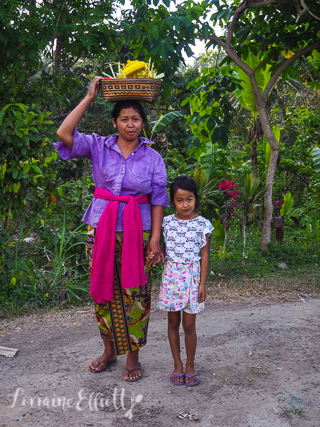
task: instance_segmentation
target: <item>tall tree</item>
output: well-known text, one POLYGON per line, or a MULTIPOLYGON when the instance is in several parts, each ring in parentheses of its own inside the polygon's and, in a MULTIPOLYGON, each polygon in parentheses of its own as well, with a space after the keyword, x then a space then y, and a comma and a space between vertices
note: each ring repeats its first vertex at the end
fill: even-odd
MULTIPOLYGON (((0 219, 6 224, 13 216, 18 214, 28 206, 27 211, 36 215, 44 201, 42 196, 47 188, 54 187, 55 172, 50 175, 50 163, 57 158, 49 155, 53 146, 47 143, 52 141, 56 132, 51 120, 50 111, 56 116, 56 121, 61 122, 59 115, 67 115, 86 93, 88 80, 93 72, 97 60, 103 57, 113 60, 121 40, 120 21, 116 15, 116 8, 125 1, 111 0, 5 0, 0 3, 0 142, 0 188, 2 195, 0 199, 0 219), (91 60, 90 68, 85 65, 91 60)), ((58 163, 52 172, 59 168, 58 163)))
MULTIPOLYGON (((159 1, 150 1, 142 2, 149 5, 148 11, 144 10, 144 18, 140 23, 138 38, 140 45, 136 46, 137 52, 144 50, 146 54, 151 54, 159 64, 166 54, 173 59, 170 64, 172 73, 175 61, 182 58, 182 50, 188 51, 197 37, 207 41, 207 46, 220 46, 228 57, 227 62, 233 62, 248 76, 254 96, 256 107, 263 132, 271 146, 271 153, 266 181, 268 189, 264 197, 264 221, 261 248, 266 250, 270 241, 273 206, 272 205, 272 191, 279 150, 279 145, 273 133, 267 109, 267 101, 273 87, 280 77, 284 79, 290 75, 292 64, 320 48, 319 21, 320 17, 320 1, 313 0, 235 0, 230 4, 230 0, 209 0, 198 3, 188 0, 171 13, 162 5, 155 10, 150 6, 158 5, 159 1), (259 85, 255 73, 269 67, 271 75, 263 91, 259 85), (251 52, 259 59, 259 63, 253 67, 246 63, 246 59, 251 52), (218 25, 225 31, 221 37, 215 30, 218 25), (153 17, 153 21, 146 19, 147 13, 153 17), (287 55, 291 51, 291 56, 287 55)), ((133 0, 137 4, 141 4, 141 0, 133 0)))
MULTIPOLYGON (((1 59, 0 66, 0 93, 2 106, 9 102, 36 102, 43 92, 42 101, 49 91, 61 87, 63 77, 74 64, 89 59, 99 58, 104 55, 112 58, 114 48, 119 41, 120 33, 119 21, 116 15, 116 8, 125 1, 111 0, 45 0, 41 1, 11 0, 3 0, 0 5, 0 23, 1 27, 0 48, 1 59)), ((55 95, 59 102, 59 94, 55 95)))

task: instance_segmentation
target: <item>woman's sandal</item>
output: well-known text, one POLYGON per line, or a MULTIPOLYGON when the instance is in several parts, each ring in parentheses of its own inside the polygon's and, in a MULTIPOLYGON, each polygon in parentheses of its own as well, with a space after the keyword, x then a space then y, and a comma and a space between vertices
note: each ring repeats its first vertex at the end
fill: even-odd
POLYGON ((130 370, 126 367, 125 369, 125 373, 126 371, 128 375, 128 378, 122 378, 126 381, 132 382, 135 381, 141 380, 142 376, 142 371, 141 374, 141 375, 135 378, 129 378, 130 374, 134 372, 135 371, 141 371, 141 366, 140 362, 138 362, 138 367, 134 369, 130 370))
POLYGON ((178 385, 185 385, 185 374, 183 373, 179 375, 174 372, 172 372, 171 376, 173 375, 179 378, 179 380, 182 376, 183 377, 183 381, 177 381, 173 380, 170 376, 170 380, 172 384, 180 386, 178 385))
MULTIPOLYGON (((96 368, 103 364, 107 365, 101 369, 98 369, 92 368, 89 364, 89 370, 93 373, 100 373, 104 371, 112 364, 116 362, 116 359, 109 361, 100 361, 100 358, 99 358, 94 362, 98 362, 99 364, 96 368)), ((93 361, 92 363, 94 363, 93 361)))

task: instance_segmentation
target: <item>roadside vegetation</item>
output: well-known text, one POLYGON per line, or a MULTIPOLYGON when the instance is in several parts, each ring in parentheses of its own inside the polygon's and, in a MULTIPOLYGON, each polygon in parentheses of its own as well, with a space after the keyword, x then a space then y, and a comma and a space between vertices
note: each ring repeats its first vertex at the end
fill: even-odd
MULTIPOLYGON (((0 293, 0 317, 89 303, 89 276, 85 252, 86 226, 80 221, 94 191, 90 162, 85 159, 62 162, 52 146, 60 123, 84 96, 94 75, 107 75, 110 71, 109 64, 126 63, 128 59, 152 60, 158 73, 164 73, 161 95, 154 106, 146 106, 149 121, 144 134, 155 142, 154 147, 162 156, 167 166, 168 184, 178 175, 187 174, 196 180, 201 200, 199 212, 213 223, 208 288, 209 297, 232 299, 254 296, 299 295, 303 298, 320 293, 320 43, 318 32, 320 12, 318 1, 312 0, 289 2, 278 1, 260 2, 222 1, 186 2, 174 11, 169 10, 167 2, 131 0, 132 7, 117 16, 113 13, 120 4, 111 0, 80 0, 43 2, 15 0, 5 0, 0 6, 0 19, 5 29, 0 47, 5 54, 0 65, 0 293), (206 41, 206 49, 187 67, 184 62, 185 53, 191 57, 193 44, 198 37, 206 41), (218 37, 214 32, 218 25, 224 36, 218 37), (202 19, 210 13, 210 21, 202 19)), ((112 134, 113 130, 110 114, 112 106, 99 96, 78 127, 84 133, 112 134)), ((155 268, 155 287, 162 271, 160 265, 155 268)))

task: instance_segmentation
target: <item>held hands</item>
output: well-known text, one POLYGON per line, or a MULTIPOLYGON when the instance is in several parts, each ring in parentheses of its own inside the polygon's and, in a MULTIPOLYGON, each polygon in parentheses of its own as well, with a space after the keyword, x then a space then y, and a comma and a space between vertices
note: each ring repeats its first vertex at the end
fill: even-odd
POLYGON ((146 261, 146 265, 149 266, 154 267, 156 264, 164 261, 164 255, 162 250, 161 249, 159 241, 154 241, 153 242, 152 237, 148 245, 147 252, 146 261))
POLYGON ((205 301, 206 297, 206 288, 205 284, 200 284, 198 292, 198 302, 201 303, 205 301))

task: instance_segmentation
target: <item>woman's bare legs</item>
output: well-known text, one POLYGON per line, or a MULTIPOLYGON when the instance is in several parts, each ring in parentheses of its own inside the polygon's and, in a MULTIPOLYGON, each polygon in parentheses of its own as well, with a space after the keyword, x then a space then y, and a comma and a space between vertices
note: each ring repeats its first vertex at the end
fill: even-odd
POLYGON ((96 372, 100 372, 106 369, 106 368, 109 364, 114 362, 117 358, 117 356, 113 341, 111 341, 103 340, 104 346, 104 351, 103 355, 96 360, 91 363, 90 365, 90 369, 96 372))
MULTIPOLYGON (((195 374, 194 364, 196 349, 197 342, 196 327, 196 315, 183 312, 182 324, 185 335, 185 343, 187 359, 186 364, 186 374, 190 376, 195 374)), ((198 376, 195 376, 191 378, 186 377, 186 384, 194 382, 198 380, 198 376)))
MULTIPOLYGON (((168 334, 170 346, 174 362, 174 371, 177 375, 181 375, 183 372, 183 364, 181 359, 180 348, 180 339, 179 332, 181 321, 181 312, 180 311, 176 312, 168 312, 168 334)), ((183 382, 184 380, 182 376, 180 378, 173 374, 169 377, 176 382, 183 382)))
POLYGON ((123 379, 126 380, 136 380, 141 377, 142 373, 141 372, 141 367, 139 361, 139 349, 134 351, 127 353, 127 357, 126 366, 123 379))
MULTIPOLYGON (((105 370, 108 365, 116 360, 117 356, 113 341, 103 340, 104 346, 104 351, 103 355, 96 360, 91 363, 90 366, 91 370, 98 372, 105 370)), ((127 361, 126 368, 124 374, 124 380, 132 379, 130 380, 135 379, 141 376, 141 369, 138 361, 139 357, 139 350, 138 350, 127 353, 127 361)))

